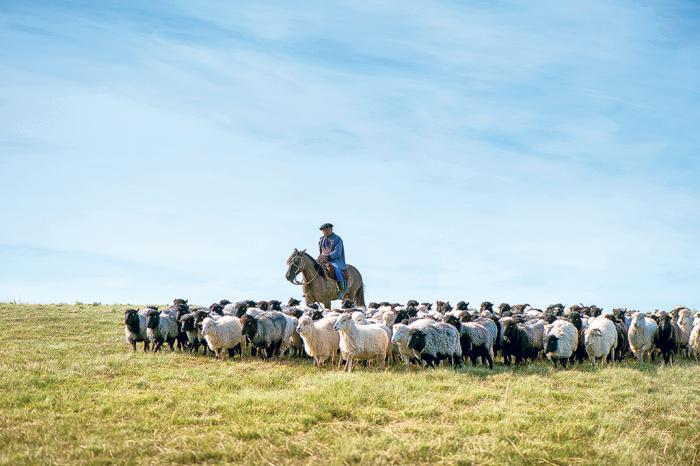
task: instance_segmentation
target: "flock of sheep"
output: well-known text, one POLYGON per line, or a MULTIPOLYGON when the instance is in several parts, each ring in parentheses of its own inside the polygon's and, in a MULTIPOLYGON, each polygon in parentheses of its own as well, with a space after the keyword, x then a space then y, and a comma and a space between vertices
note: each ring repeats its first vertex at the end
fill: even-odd
POLYGON ((356 308, 350 301, 343 302, 341 309, 326 310, 315 304, 307 306, 292 298, 285 306, 278 300, 232 302, 223 300, 206 308, 190 306, 186 300, 175 299, 172 306, 160 311, 156 305, 145 309, 126 309, 125 314, 125 337, 135 350, 138 342, 143 342, 145 351, 158 351, 166 342, 172 350, 198 352, 200 347, 220 358, 242 356, 244 347, 253 356, 269 359, 285 355, 311 358, 319 368, 326 363, 351 371, 356 360, 382 369, 388 364, 416 366, 447 364, 460 368, 465 360, 493 368, 493 362, 499 355, 505 365, 519 364, 545 356, 554 366, 589 360, 592 364, 619 361, 631 354, 640 361, 661 356, 666 364, 672 363, 678 355, 700 359, 700 313, 684 307, 647 314, 620 308, 607 313, 595 306, 553 304, 543 310, 524 305, 500 304, 495 310, 492 303, 484 302, 477 311, 461 300, 454 308, 448 302, 422 303, 412 300, 404 304, 372 303, 366 308, 356 308))

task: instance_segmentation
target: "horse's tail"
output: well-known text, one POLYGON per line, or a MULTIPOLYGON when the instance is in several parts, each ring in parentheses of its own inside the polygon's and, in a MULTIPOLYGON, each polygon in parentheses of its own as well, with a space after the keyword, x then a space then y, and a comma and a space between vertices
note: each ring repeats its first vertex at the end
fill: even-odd
POLYGON ((364 283, 362 283, 356 293, 355 298, 355 305, 358 306, 365 307, 364 288, 364 283))

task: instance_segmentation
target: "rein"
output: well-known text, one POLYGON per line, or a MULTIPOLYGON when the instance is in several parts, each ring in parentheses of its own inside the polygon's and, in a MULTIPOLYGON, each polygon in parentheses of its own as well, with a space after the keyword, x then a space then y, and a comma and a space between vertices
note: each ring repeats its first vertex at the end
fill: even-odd
MULTIPOLYGON (((302 282, 297 281, 295 276, 292 282, 295 285, 307 285, 313 281, 319 274, 319 268, 314 271, 316 272, 314 276, 308 281, 302 282)), ((299 264, 295 263, 295 265, 299 268, 298 272, 303 274, 302 270, 299 264)), ((303 261, 302 257, 297 258, 301 261, 303 261)), ((319 266, 323 267, 322 265, 319 266)))

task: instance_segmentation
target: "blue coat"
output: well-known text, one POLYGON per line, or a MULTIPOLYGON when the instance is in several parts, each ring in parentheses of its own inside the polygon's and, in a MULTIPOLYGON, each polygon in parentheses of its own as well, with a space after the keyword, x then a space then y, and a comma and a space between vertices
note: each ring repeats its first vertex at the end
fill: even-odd
POLYGON ((342 271, 346 269, 343 241, 339 236, 333 233, 328 237, 322 236, 319 241, 319 253, 322 254, 325 247, 331 251, 328 256, 329 262, 333 265, 334 269, 342 271))

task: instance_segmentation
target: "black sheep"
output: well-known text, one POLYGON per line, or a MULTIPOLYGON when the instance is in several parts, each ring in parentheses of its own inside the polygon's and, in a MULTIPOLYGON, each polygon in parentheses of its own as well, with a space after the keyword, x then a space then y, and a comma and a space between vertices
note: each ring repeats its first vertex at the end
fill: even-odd
POLYGON ((681 339, 681 329, 672 319, 671 315, 665 314, 659 318, 659 325, 654 339, 654 343, 657 349, 661 351, 664 360, 664 364, 667 364, 675 362, 675 355, 679 348, 679 344, 681 339))
POLYGON ((506 323, 503 333, 503 348, 504 360, 506 355, 515 357, 515 363, 518 364, 528 359, 535 360, 539 350, 534 345, 534 333, 531 328, 523 324, 511 321, 506 323))

